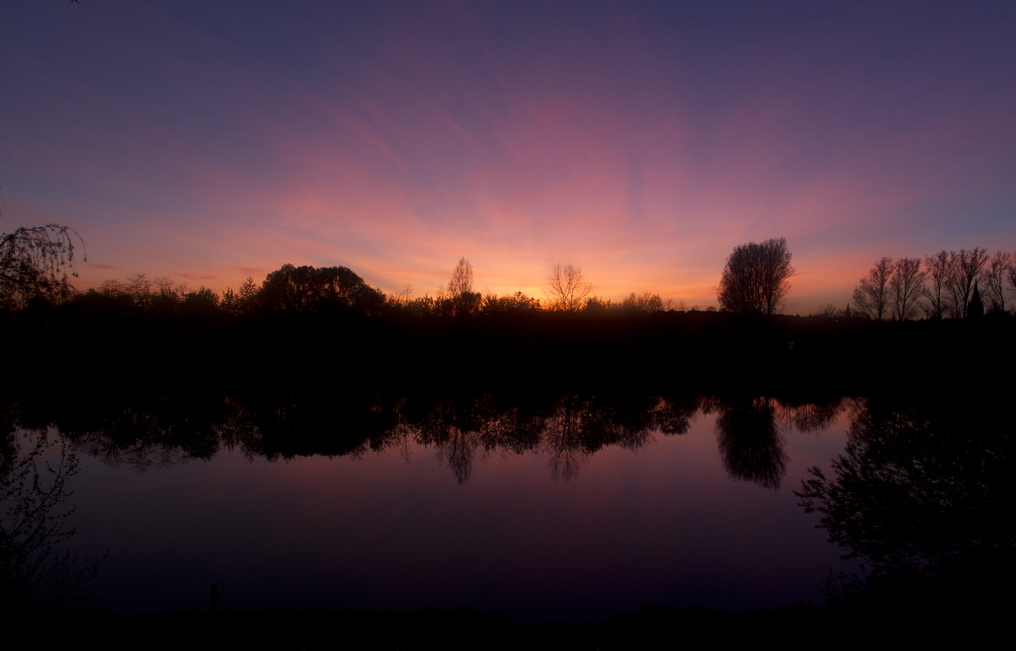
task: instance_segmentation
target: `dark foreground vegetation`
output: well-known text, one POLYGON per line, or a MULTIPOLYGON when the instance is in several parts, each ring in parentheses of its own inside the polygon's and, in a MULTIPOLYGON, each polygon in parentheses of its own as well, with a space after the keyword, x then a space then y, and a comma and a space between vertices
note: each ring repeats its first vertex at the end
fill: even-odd
POLYGON ((385 295, 348 268, 283 265, 257 285, 251 277, 236 291, 189 290, 163 278, 150 279, 140 274, 81 293, 67 283, 79 237, 69 228, 49 224, 0 236, 0 329, 10 346, 8 361, 19 373, 7 375, 7 383, 52 383, 59 374, 82 374, 106 386, 192 382, 226 386, 317 385, 402 391, 455 390, 461 388, 594 391, 624 387, 713 395, 741 390, 755 395, 818 390, 838 395, 920 391, 949 384, 992 384, 1000 381, 986 369, 1015 360, 1014 317, 1006 310, 1005 295, 1016 277, 1012 256, 980 249, 938 254, 924 260, 883 258, 855 291, 854 310, 829 308, 821 316, 793 317, 776 314, 789 289, 791 255, 783 238, 737 246, 727 262, 718 291, 723 312, 672 310, 655 293, 634 294, 617 303, 594 297, 579 268, 555 265, 545 304, 522 293, 501 297, 472 291, 473 268, 463 257, 437 296, 385 295), (987 303, 981 297, 977 283, 985 284, 987 303), (922 310, 926 320, 912 320, 922 310))
POLYGON ((460 388, 595 391, 634 387, 701 394, 719 394, 742 390, 756 395, 815 390, 838 395, 861 395, 876 392, 916 392, 945 385, 993 385, 1003 380, 991 371, 1016 360, 1016 320, 1005 312, 972 319, 887 322, 848 318, 745 315, 721 312, 664 312, 598 315, 546 312, 469 317, 334 313, 233 315, 217 313, 136 313, 111 311, 84 301, 20 311, 2 325, 8 347, 7 360, 19 373, 6 375, 7 384, 95 381, 109 387, 174 384, 326 386, 411 391, 454 390, 460 388))

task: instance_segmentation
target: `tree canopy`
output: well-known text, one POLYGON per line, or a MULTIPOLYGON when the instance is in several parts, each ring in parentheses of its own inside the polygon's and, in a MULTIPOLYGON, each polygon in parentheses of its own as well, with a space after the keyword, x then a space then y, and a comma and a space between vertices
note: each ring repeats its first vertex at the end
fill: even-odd
POLYGON ((785 238, 773 238, 760 243, 750 243, 737 246, 727 260, 718 291, 718 299, 722 307, 730 311, 771 315, 777 311, 789 291, 789 278, 795 271, 790 263, 791 257, 785 238))
POLYGON ((261 308, 269 312, 293 314, 347 309, 367 313, 372 313, 381 309, 384 304, 384 296, 377 290, 366 285, 361 277, 346 267, 327 267, 319 268, 308 266, 295 267, 289 263, 266 276, 258 297, 261 308))

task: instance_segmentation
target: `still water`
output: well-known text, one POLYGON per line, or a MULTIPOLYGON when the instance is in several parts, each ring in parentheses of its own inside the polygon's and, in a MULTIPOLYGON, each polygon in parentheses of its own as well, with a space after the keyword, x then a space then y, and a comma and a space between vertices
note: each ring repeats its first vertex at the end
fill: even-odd
POLYGON ((619 613, 636 613, 648 605, 740 610, 821 603, 820 583, 832 571, 854 571, 857 563, 840 560, 842 550, 829 543, 816 513, 806 514, 797 495, 812 466, 829 471, 831 460, 843 452, 852 413, 847 400, 817 425, 797 426, 791 409, 785 407, 762 454, 778 472, 753 471, 739 446, 731 442, 723 410, 691 409, 680 434, 650 427, 631 437, 600 446, 562 445, 550 417, 538 443, 519 446, 483 445, 478 432, 457 428, 451 437, 431 438, 410 426, 375 449, 365 446, 347 455, 291 454, 271 460, 235 443, 221 446, 205 460, 170 447, 141 455, 101 454, 78 440, 80 472, 71 479, 75 554, 93 559, 107 554, 96 579, 81 589, 115 612, 202 612, 208 609, 210 584, 224 584, 218 603, 220 611, 259 611, 279 608, 407 610, 463 608, 501 612, 515 620, 602 620, 619 613))

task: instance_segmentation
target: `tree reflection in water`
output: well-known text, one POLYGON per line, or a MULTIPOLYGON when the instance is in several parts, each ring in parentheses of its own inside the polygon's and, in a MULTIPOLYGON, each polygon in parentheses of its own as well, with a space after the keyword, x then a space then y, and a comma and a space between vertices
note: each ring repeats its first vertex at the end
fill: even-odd
POLYGON ((809 431, 825 428, 843 409, 840 400, 795 403, 773 398, 706 398, 620 393, 607 394, 463 395, 452 397, 410 397, 372 393, 318 391, 299 394, 259 393, 248 395, 102 395, 76 403, 55 403, 36 418, 59 429, 76 447, 113 464, 140 469, 170 465, 189 458, 210 459, 222 448, 238 448, 250 458, 288 459, 300 456, 353 456, 400 447, 408 460, 411 443, 433 447, 461 484, 470 480, 474 461, 492 454, 513 455, 534 452, 545 454, 553 478, 567 481, 576 477, 591 455, 610 445, 636 451, 651 442, 654 435, 683 435, 697 413, 718 413, 716 428, 725 468, 730 476, 776 490, 787 468, 780 427, 809 431))
POLYGON ((635 393, 503 395, 482 394, 447 397, 411 397, 370 393, 320 391, 295 394, 265 392, 245 395, 103 395, 67 405, 58 402, 36 418, 56 427, 79 448, 110 463, 141 469, 168 465, 191 458, 210 459, 222 448, 239 448, 248 458, 288 459, 300 456, 358 456, 367 452, 400 449, 409 460, 411 443, 432 447, 460 483, 468 482, 476 459, 533 452, 545 455, 553 478, 567 481, 575 478, 594 453, 611 445, 637 451, 657 436, 685 435, 695 414, 717 413, 716 429, 725 468, 730 476, 776 490, 787 470, 781 428, 816 431, 828 426, 844 409, 839 398, 822 402, 781 400, 774 398, 703 398, 675 395, 666 396, 635 393))
POLYGON ((936 608, 990 611, 1012 605, 1011 589, 1016 559, 1016 525, 1011 515, 1016 511, 1016 443, 1009 413, 999 406, 1005 402, 972 398, 963 410, 949 407, 956 401, 933 397, 905 402, 872 399, 860 400, 851 425, 846 452, 833 460, 831 477, 814 467, 798 495, 805 511, 822 513, 821 526, 828 531, 829 539, 845 549, 845 558, 862 559, 868 568, 864 576, 835 576, 826 587, 830 603, 890 609, 919 609, 936 608))
POLYGON ((716 425, 719 447, 724 466, 730 477, 754 482, 768 489, 777 490, 786 471, 787 458, 783 448, 783 442, 776 426, 774 406, 769 398, 756 399, 722 404, 716 425))
POLYGON ((728 398, 713 398, 702 402, 705 413, 718 412, 716 427, 719 448, 724 466, 731 478, 752 482, 769 489, 778 490, 785 475, 788 459, 784 449, 784 442, 780 432, 781 427, 792 427, 802 432, 819 431, 829 426, 844 409, 842 401, 838 398, 824 402, 795 404, 770 397, 747 398, 732 397, 728 398))
POLYGON ((990 607, 1012 578, 1016 532, 1011 516, 1016 506, 1016 479, 1012 474, 1016 447, 1003 400, 951 398, 953 403, 978 405, 961 413, 945 407, 950 401, 937 397, 905 402, 871 399, 813 401, 770 397, 701 398, 640 393, 423 396, 328 391, 319 392, 124 396, 120 394, 91 395, 78 401, 38 401, 29 419, 23 410, 6 428, 8 447, 16 427, 55 427, 74 447, 112 463, 141 469, 191 458, 209 459, 224 448, 240 450, 250 458, 288 459, 300 456, 354 456, 391 449, 408 453, 419 445, 431 448, 460 484, 468 481, 477 459, 533 453, 543 455, 553 478, 568 481, 579 475, 593 454, 610 446, 638 451, 655 438, 685 434, 697 413, 714 414, 718 445, 727 474, 776 490, 787 472, 788 461, 781 432, 790 427, 809 432, 823 429, 852 404, 849 444, 826 473, 816 467, 797 495, 808 512, 818 512, 831 540, 869 568, 863 576, 840 577, 828 585, 829 603, 858 604, 881 608, 990 607))
POLYGON ((8 431, 2 442, 0 453, 0 611, 79 604, 88 600, 75 592, 79 587, 95 578, 98 566, 79 559, 64 547, 76 531, 64 524, 74 509, 64 504, 71 493, 66 482, 76 474, 78 466, 76 456, 68 452, 64 443, 55 441, 43 430, 35 432, 8 431))
MULTIPOLYGON (((814 422, 816 416, 798 416, 804 411, 823 411, 807 402, 797 406, 773 398, 745 401, 634 393, 505 395, 484 393, 439 397, 321 391, 303 394, 258 392, 243 394, 142 395, 131 398, 111 393, 75 404, 52 403, 51 411, 36 410, 34 420, 54 425, 76 450, 84 449, 111 464, 143 470, 179 460, 213 458, 226 448, 273 461, 307 456, 352 457, 390 449, 393 453, 437 455, 447 484, 468 482, 479 461, 494 455, 509 457, 528 453, 555 480, 572 481, 584 471, 601 478, 600 470, 586 466, 595 453, 605 449, 641 450, 655 440, 683 436, 704 405, 718 413, 748 411, 759 414, 771 439, 763 446, 762 469, 737 465, 742 477, 757 481, 772 477, 773 460, 785 457, 776 428, 795 422, 814 422)), ((729 439, 723 452, 736 460, 758 457, 756 450, 740 451, 737 446, 758 446, 752 439, 756 432, 739 432, 734 429, 742 420, 730 418, 723 422, 729 439)), ((698 437, 670 448, 690 453, 676 463, 696 463, 700 453, 709 454, 711 441, 698 437)), ((678 489, 663 492, 663 499, 677 503, 689 498, 678 489)), ((681 487, 680 472, 664 480, 681 487)), ((614 533, 623 538, 637 535, 621 528, 614 533)), ((581 486, 560 493, 571 495, 581 493, 581 486)), ((346 481, 346 477, 330 476, 328 480, 346 481)), ((648 459, 666 475, 667 469, 648 459)), ((653 526, 672 527, 673 522, 653 526)))

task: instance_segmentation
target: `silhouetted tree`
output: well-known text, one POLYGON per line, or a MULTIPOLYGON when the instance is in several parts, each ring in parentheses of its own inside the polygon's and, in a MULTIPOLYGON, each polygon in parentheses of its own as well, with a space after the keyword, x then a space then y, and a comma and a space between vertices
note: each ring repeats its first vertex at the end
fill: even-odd
POLYGON ((219 305, 219 297, 214 291, 202 286, 197 291, 185 292, 181 305, 184 311, 192 315, 209 315, 217 312, 219 305))
POLYGON ((257 302, 258 288, 252 277, 248 276, 240 286, 237 292, 234 292, 229 288, 224 292, 221 298, 220 305, 221 309, 228 314, 238 315, 243 314, 250 314, 255 310, 257 302))
POLYGON ((623 300, 621 305, 622 309, 632 311, 655 312, 663 309, 663 301, 659 295, 647 291, 638 295, 633 292, 623 300))
POLYGON ((617 307, 611 300, 602 298, 598 296, 592 296, 587 299, 583 307, 583 312, 589 314, 601 314, 609 312, 617 307))
POLYGON ((920 258, 901 258, 893 264, 890 282, 890 292, 894 318, 901 321, 912 318, 917 310, 917 302, 922 294, 924 280, 927 274, 920 269, 921 263, 920 258))
POLYGON ((449 298, 447 302, 452 316, 465 316, 476 314, 479 310, 482 297, 479 293, 472 291, 473 277, 472 265, 463 256, 457 264, 448 285, 449 298))
POLYGON ((408 301, 403 307, 406 313, 417 316, 432 315, 438 313, 439 303, 435 298, 429 295, 424 295, 408 301))
POLYGON ((219 306, 225 314, 235 315, 240 314, 239 301, 236 293, 228 286, 223 292, 219 302, 219 306))
POLYGON ((890 281, 893 270, 893 259, 888 257, 884 257, 872 267, 867 276, 861 279, 853 294, 855 308, 858 312, 876 320, 881 320, 890 314, 891 301, 890 290, 890 281))
POLYGON ((105 281, 99 288, 99 293, 127 308, 136 311, 154 311, 164 313, 172 312, 183 300, 187 290, 186 286, 174 284, 169 278, 163 276, 150 278, 143 273, 138 273, 123 279, 113 279, 105 281))
POLYGON ((297 267, 287 264, 267 276, 258 295, 258 301, 262 309, 271 312, 292 314, 327 311, 336 309, 372 313, 380 311, 384 304, 384 296, 377 290, 366 285, 359 276, 346 267, 317 268, 308 266, 297 267))
POLYGON ((1007 266, 1005 272, 1006 277, 1009 281, 1011 291, 1016 295, 1016 253, 1010 258, 1010 262, 1007 266))
POLYGON ((998 251, 987 262, 982 274, 983 286, 988 305, 988 312, 1005 312, 1005 281, 1008 269, 1012 268, 1012 255, 1006 252, 998 251))
POLYGON ((737 246, 727 260, 718 291, 718 299, 723 308, 731 311, 771 315, 777 311, 789 292, 789 278, 795 271, 791 264, 791 254, 788 250, 785 237, 737 246))
POLYGON ((570 264, 563 266, 559 263, 554 265, 552 272, 548 279, 548 296, 551 309, 559 311, 575 311, 582 308, 585 299, 592 290, 592 285, 586 282, 581 269, 570 264))
POLYGON ((473 274, 472 265, 463 257, 461 257, 454 270, 450 281, 448 287, 449 292, 454 295, 459 295, 472 292, 473 274))
POLYGON ((63 302, 73 294, 73 288, 69 285, 67 271, 70 270, 72 276, 77 276, 74 265, 75 238, 84 245, 78 233, 69 227, 48 224, 44 226, 18 228, 12 233, 0 235, 0 308, 15 309, 24 308, 31 299, 43 299, 53 303, 63 302))
POLYGON ((484 297, 481 307, 481 312, 485 314, 497 315, 498 314, 515 314, 531 312, 539 310, 540 304, 538 300, 529 297, 522 292, 518 292, 509 296, 498 296, 491 294, 484 297))
POLYGON ((413 300, 412 298, 413 288, 411 284, 406 283, 400 291, 395 293, 389 294, 386 297, 387 304, 391 307, 400 308, 405 308, 411 304, 413 300))
POLYGON ((963 318, 967 316, 969 304, 975 283, 988 257, 985 249, 976 247, 970 251, 962 250, 958 252, 949 252, 949 272, 945 285, 948 292, 952 313, 955 318, 963 318))
POLYGON ((924 289, 923 293, 928 302, 924 307, 927 316, 932 319, 940 319, 946 316, 948 300, 946 290, 946 284, 950 274, 950 254, 943 250, 925 259, 928 272, 929 286, 924 289))

